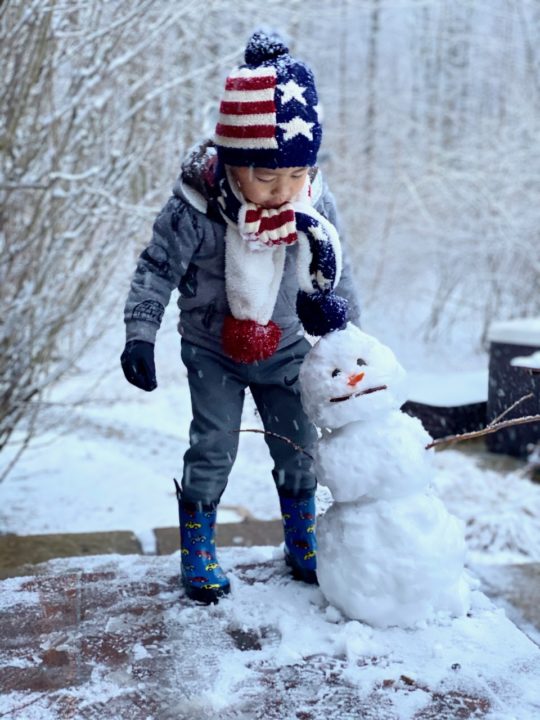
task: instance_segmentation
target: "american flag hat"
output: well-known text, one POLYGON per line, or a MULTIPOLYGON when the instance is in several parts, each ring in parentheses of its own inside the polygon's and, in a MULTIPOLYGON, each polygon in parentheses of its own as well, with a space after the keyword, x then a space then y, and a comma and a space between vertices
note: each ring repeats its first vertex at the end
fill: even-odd
POLYGON ((318 110, 318 98, 312 71, 303 63, 292 58, 287 47, 277 35, 256 31, 248 43, 245 53, 245 64, 233 69, 226 79, 224 94, 222 98, 214 139, 221 162, 230 165, 274 168, 283 167, 303 167, 315 165, 322 134, 318 110))

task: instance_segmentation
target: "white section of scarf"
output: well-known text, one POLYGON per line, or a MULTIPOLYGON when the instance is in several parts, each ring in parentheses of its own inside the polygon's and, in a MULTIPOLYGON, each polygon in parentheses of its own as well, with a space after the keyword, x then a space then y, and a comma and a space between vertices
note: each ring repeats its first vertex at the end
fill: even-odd
MULTIPOLYGON (((227 224, 225 239, 225 280, 227 297, 232 315, 238 319, 251 319, 265 326, 270 320, 273 313, 284 269, 286 253, 286 245, 265 244, 264 242, 254 242, 253 233, 241 234, 241 221, 249 205, 246 201, 229 169, 225 168, 229 187, 240 204, 236 223, 224 213, 221 213, 227 224)), ((312 217, 318 225, 323 227, 332 245, 336 260, 336 277, 333 283, 328 279, 318 275, 314 278, 310 271, 312 257, 309 239, 304 232, 297 231, 298 254, 297 259, 297 275, 300 289, 308 293, 313 293, 317 288, 324 289, 337 285, 342 270, 341 248, 336 228, 313 207, 310 195, 310 182, 308 177, 301 191, 290 204, 296 213, 301 213, 312 217)), ((315 235, 317 229, 312 227, 311 232, 315 235)))

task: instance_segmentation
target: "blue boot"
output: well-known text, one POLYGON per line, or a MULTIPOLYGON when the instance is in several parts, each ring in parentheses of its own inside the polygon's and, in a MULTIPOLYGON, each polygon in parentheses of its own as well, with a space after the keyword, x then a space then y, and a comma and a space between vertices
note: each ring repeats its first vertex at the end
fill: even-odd
POLYGON ((285 561, 292 569, 293 578, 312 584, 317 584, 316 565, 317 544, 315 531, 316 515, 314 495, 306 498, 297 498, 280 495, 280 503, 284 527, 285 543, 285 561))
POLYGON ((206 603, 217 603, 220 596, 230 593, 230 585, 216 558, 215 537, 216 508, 196 503, 190 503, 182 500, 180 488, 175 479, 176 491, 179 508, 181 555, 181 579, 187 595, 190 599, 206 603))

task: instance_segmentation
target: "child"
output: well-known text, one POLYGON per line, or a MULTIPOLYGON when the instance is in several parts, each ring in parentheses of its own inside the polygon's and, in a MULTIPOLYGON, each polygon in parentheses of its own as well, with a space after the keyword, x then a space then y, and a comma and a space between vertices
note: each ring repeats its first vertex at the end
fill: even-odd
POLYGON ((193 417, 190 429, 190 447, 185 454, 181 488, 176 484, 180 521, 182 582, 189 598, 209 603, 230 591, 229 583, 216 558, 214 534, 216 511, 236 455, 244 394, 249 387, 267 433, 266 441, 275 465, 273 473, 279 496, 285 531, 285 557, 296 579, 316 583, 315 494, 316 482, 308 455, 293 445, 309 450, 317 437, 301 406, 297 377, 303 358, 310 346, 301 330, 300 320, 308 334, 321 335, 344 326, 348 317, 354 321, 359 311, 345 266, 338 289, 348 300, 333 292, 341 271, 341 255, 333 199, 315 166, 321 133, 313 74, 308 67, 292 58, 279 36, 256 32, 246 46, 245 64, 233 70, 227 80, 214 140, 203 143, 185 161, 171 197, 155 221, 151 243, 140 256, 125 308, 127 342, 121 361, 127 381, 148 392, 157 387, 153 347, 164 310, 174 287, 179 289, 181 356, 187 369, 193 417), (275 436, 286 436, 292 444, 275 436))

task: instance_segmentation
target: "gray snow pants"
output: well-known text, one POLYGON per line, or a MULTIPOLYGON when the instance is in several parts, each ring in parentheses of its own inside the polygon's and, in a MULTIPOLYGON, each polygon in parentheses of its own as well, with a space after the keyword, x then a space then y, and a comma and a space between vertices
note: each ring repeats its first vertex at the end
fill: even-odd
MULTIPOLYGON (((301 404, 298 378, 299 368, 310 346, 303 337, 293 344, 277 352, 269 359, 249 365, 238 363, 217 352, 197 346, 182 338, 182 359, 187 369, 191 398, 193 418, 190 428, 190 447, 184 455, 184 469, 182 481, 182 497, 189 502, 201 502, 206 505, 217 504, 225 488, 238 450, 240 424, 246 387, 250 389, 265 430, 285 436, 308 452, 312 451, 317 437, 316 430, 305 414, 301 404)), ((293 496, 311 495, 315 490, 316 482, 310 458, 281 439, 265 434, 265 439, 274 463, 273 475, 278 491, 283 494, 293 496)), ((261 480, 253 477, 253 483, 261 480)))

